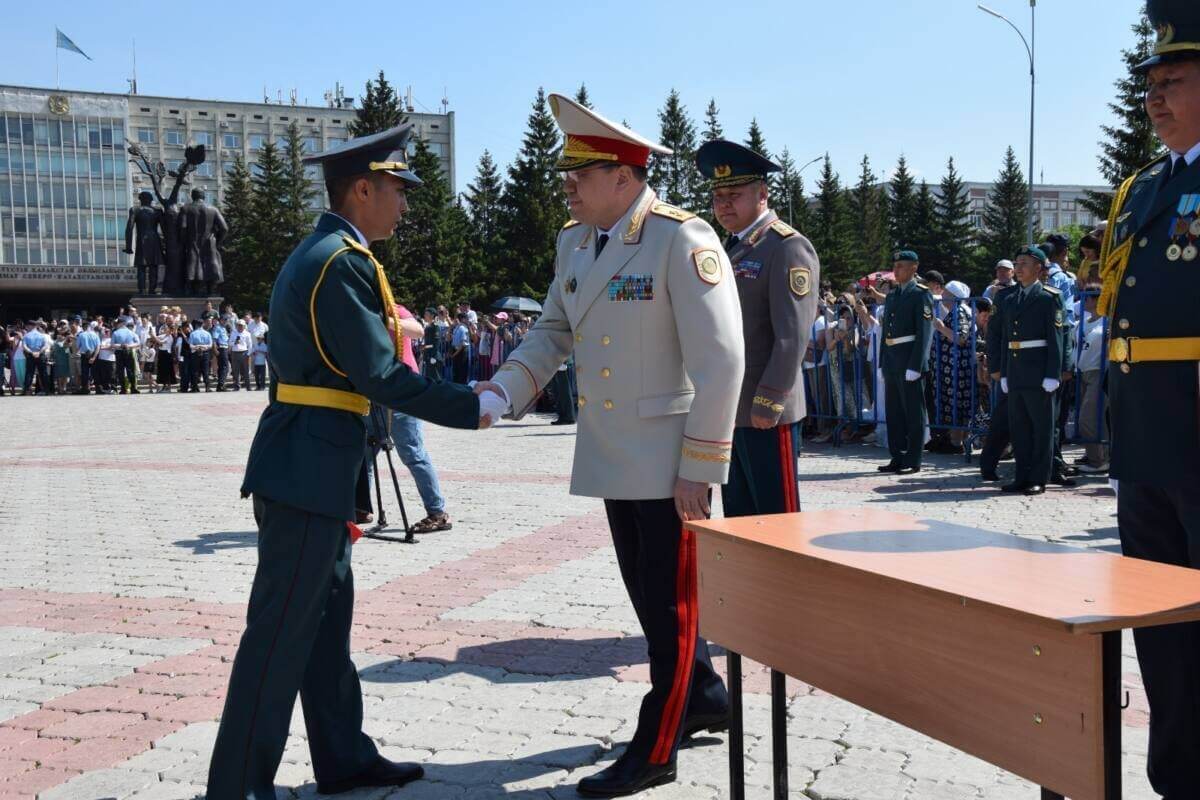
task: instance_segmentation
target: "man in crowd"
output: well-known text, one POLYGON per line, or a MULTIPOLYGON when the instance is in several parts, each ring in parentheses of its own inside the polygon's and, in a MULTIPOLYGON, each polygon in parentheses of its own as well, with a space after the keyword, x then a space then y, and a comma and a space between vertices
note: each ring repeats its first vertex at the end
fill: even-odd
POLYGON ((1007 298, 1022 288, 1012 278, 1013 269, 1011 260, 1004 259, 997 263, 997 282, 990 287, 996 289, 992 296, 992 312, 985 334, 987 367, 992 383, 992 391, 995 401, 991 409, 988 432, 980 456, 980 473, 983 481, 1000 481, 997 470, 1001 457, 1012 441, 1009 425, 1008 394, 1000 389, 1000 384, 1005 353, 1003 342, 1007 298), (1006 267, 1008 283, 1002 283, 1002 264, 1011 265, 1006 267))
POLYGON ((819 280, 819 260, 809 240, 781 221, 768 205, 767 175, 781 168, 752 149, 719 138, 705 143, 696 153, 697 168, 711 183, 714 216, 729 235, 724 244, 733 270, 741 308, 746 365, 735 424, 729 480, 722 488, 723 507, 727 517, 800 511, 796 476, 800 436, 799 425, 805 416, 805 397, 800 363, 808 343, 817 309, 815 286, 819 280))
POLYGON ((136 369, 135 364, 137 351, 141 344, 134 330, 134 323, 133 318, 127 317, 123 324, 119 325, 112 333, 111 343, 116 357, 116 382, 119 389, 119 394, 138 394, 136 369))
MULTIPOLYGON (((79 355, 80 367, 80 383, 76 393, 87 395, 92 384, 94 365, 99 354, 100 338, 93 327, 93 324, 79 330, 75 337, 75 346, 79 355)), ((97 394, 101 392, 98 384, 95 389, 97 394)))
POLYGON ((726 723, 729 698, 697 629, 695 541, 681 522, 708 517, 711 485, 727 481, 740 380, 745 364, 740 308, 728 258, 711 226, 693 214, 658 201, 646 178, 650 154, 671 152, 562 95, 551 94, 550 107, 566 137, 558 165, 572 217, 558 237, 555 270, 541 317, 489 383, 477 384, 476 390, 499 389, 518 419, 532 407, 541 390, 573 350, 576 359, 580 410, 571 492, 604 499, 619 567, 648 643, 651 687, 643 700, 632 740, 614 764, 578 783, 578 793, 612 798, 675 780, 675 757, 681 737, 726 723))
POLYGON ((262 341, 263 337, 269 332, 269 325, 265 322, 261 311, 256 311, 252 316, 252 320, 247 325, 247 329, 254 338, 255 343, 262 341))
POLYGON ((999 259, 996 264, 994 270, 995 278, 994 282, 985 288, 982 296, 995 303, 999 292, 1004 289, 1015 285, 1014 274, 1014 263, 1008 259, 999 259))
POLYGON ((920 472, 926 419, 924 380, 933 333, 932 322, 933 298, 929 287, 918 278, 919 256, 913 250, 902 250, 894 254, 893 273, 897 284, 886 299, 881 321, 883 350, 880 364, 884 372, 886 420, 890 461, 877 469, 882 472, 910 474, 920 472))
POLYGON ((229 376, 230 366, 230 334, 227 325, 232 326, 235 316, 226 323, 224 316, 220 319, 205 322, 205 327, 210 333, 213 339, 214 352, 216 357, 216 392, 226 392, 226 382, 229 376))
POLYGON ((456 316, 456 323, 451 333, 450 346, 450 356, 452 371, 452 379, 455 383, 466 384, 468 377, 470 350, 470 339, 466 313, 460 312, 456 316))
POLYGON ((213 323, 213 318, 202 320, 193 320, 193 329, 188 339, 191 350, 191 392, 199 393, 199 380, 202 376, 206 393, 211 391, 209 370, 213 340, 210 330, 213 323))
MULTIPOLYGON (((335 794, 363 787, 401 786, 423 775, 420 765, 395 763, 383 757, 362 729, 363 709, 358 673, 349 653, 354 594, 351 561, 355 486, 365 452, 364 416, 371 401, 450 426, 472 429, 489 425, 492 417, 481 411, 481 400, 463 385, 430 383, 399 361, 400 326, 389 330, 383 319, 395 322, 392 295, 382 267, 371 254, 369 243, 390 238, 407 207, 406 189, 421 183, 406 165, 409 124, 348 142, 304 160, 321 164, 332 211, 321 215, 314 232, 299 245, 281 269, 271 297, 273 380, 268 407, 260 418, 241 492, 253 496, 259 559, 243 634, 235 657, 208 778, 208 800, 273 800, 275 775, 285 747, 296 697, 300 694, 318 794, 335 794)), ((494 415, 502 410, 495 395, 484 395, 494 415)))
POLYGON ((230 341, 229 350, 232 369, 232 391, 238 391, 241 387, 250 390, 250 360, 254 339, 247 329, 245 320, 239 319, 234 323, 235 331, 230 341))
POLYGON ((438 381, 443 380, 443 362, 444 340, 441 334, 441 329, 437 323, 437 308, 427 307, 424 314, 424 325, 423 340, 421 349, 422 361, 422 373, 431 380, 438 381))
POLYGON ((1079 322, 1081 338, 1078 366, 1080 379, 1080 399, 1077 421, 1079 436, 1084 442, 1085 456, 1078 469, 1085 474, 1099 474, 1109 471, 1109 447, 1101 442, 1110 440, 1108 429, 1108 406, 1104 383, 1104 349, 1108 340, 1106 318, 1097 314, 1098 294, 1101 284, 1097 275, 1086 282, 1084 312, 1079 322))
MULTIPOLYGON (((1118 479, 1118 521, 1123 551, 1128 556, 1200 569, 1200 412, 1198 369, 1200 358, 1200 283, 1193 279, 1200 255, 1196 236, 1200 190, 1200 5, 1186 0, 1150 0, 1146 14, 1159 39, 1153 55, 1135 69, 1146 81, 1145 107, 1157 136, 1168 152, 1120 186, 1110 213, 1101 260, 1103 290, 1099 310, 1110 318, 1109 370, 1112 433, 1111 476, 1118 479)), ((1200 622, 1136 629, 1134 639, 1150 709, 1149 776, 1155 792, 1171 800, 1195 797, 1200 777, 1200 622)))
POLYGON ((51 343, 50 339, 45 333, 42 323, 29 320, 26 324, 26 331, 21 340, 21 345, 25 359, 25 372, 23 384, 23 395, 30 395, 32 390, 45 395, 54 393, 49 384, 48 363, 51 343), (32 387, 36 377, 36 390, 32 387))
POLYGON ((1048 259, 1038 247, 1030 245, 1023 248, 1016 256, 1016 276, 1021 288, 1007 295, 1004 300, 1002 345, 1001 390, 1008 394, 1009 425, 1016 467, 1014 481, 1002 487, 1004 492, 1022 492, 1027 495, 1042 494, 1051 476, 1055 431, 1054 393, 1061 383, 1064 312, 1058 290, 1044 285, 1038 278, 1048 259))

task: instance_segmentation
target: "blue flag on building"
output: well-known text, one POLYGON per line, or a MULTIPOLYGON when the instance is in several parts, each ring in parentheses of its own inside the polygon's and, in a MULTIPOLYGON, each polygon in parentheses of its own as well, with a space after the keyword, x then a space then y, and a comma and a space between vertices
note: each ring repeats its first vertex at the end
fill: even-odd
POLYGON ((65 34, 60 30, 56 28, 56 47, 62 49, 74 52, 79 54, 91 61, 92 59, 83 51, 65 34))

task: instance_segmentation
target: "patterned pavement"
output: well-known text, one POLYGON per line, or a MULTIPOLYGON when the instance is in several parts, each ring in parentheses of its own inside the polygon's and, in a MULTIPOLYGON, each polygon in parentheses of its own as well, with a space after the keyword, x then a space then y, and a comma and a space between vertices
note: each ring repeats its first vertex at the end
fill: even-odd
MULTIPOLYGON (((186 800, 202 795, 211 746, 256 560, 251 510, 236 492, 263 394, 3 399, 6 439, 0 450, 0 484, 8 488, 0 525, 6 546, 0 566, 0 798, 186 800)), ((362 540, 354 549, 357 601, 352 644, 366 696, 366 726, 388 756, 425 763, 428 779, 404 788, 343 794, 357 800, 384 798, 573 798, 576 781, 611 762, 629 736, 648 678, 643 641, 616 571, 600 501, 566 494, 575 432, 532 418, 481 433, 425 429, 455 523, 453 531, 425 536, 417 547, 362 540)), ((816 800, 1013 800, 1037 797, 1034 786, 798 682, 790 681, 791 796, 816 800)), ((801 463, 801 501, 810 509, 883 504, 896 511, 1089 547, 1116 548, 1115 501, 1100 480, 1035 498, 1001 496, 994 486, 981 487, 961 459, 940 456, 919 476, 880 476, 881 450, 855 445, 806 449, 801 463)), ((727 798, 724 737, 707 737, 680 752, 678 782, 641 795, 651 800, 727 798)), ((771 768, 766 674, 747 664, 748 797, 769 798, 771 768)), ((1132 703, 1125 713, 1126 798, 1152 798, 1144 776, 1146 705, 1128 640, 1124 666, 1132 703)), ((316 796, 299 712, 277 781, 280 798, 316 796)), ((418 499, 401 467, 408 508, 415 512, 418 499)))

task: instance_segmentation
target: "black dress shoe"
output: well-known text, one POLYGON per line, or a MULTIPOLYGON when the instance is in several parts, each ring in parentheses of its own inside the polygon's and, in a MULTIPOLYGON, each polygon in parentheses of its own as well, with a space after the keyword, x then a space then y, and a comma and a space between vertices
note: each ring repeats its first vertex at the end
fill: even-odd
POLYGON ((887 473, 891 472, 892 473, 897 472, 901 469, 901 465, 895 462, 890 462, 887 464, 876 467, 879 472, 887 473))
POLYGON ((918 473, 922 470, 920 466, 903 466, 894 471, 898 475, 906 475, 918 473))
POLYGON ((728 711, 709 714, 698 714, 687 718, 683 724, 682 739, 687 739, 700 732, 717 733, 728 729, 730 722, 730 716, 728 711))
POLYGON ((1077 485, 1077 481, 1062 475, 1053 475, 1050 480, 1050 483, 1061 486, 1068 487, 1073 487, 1077 485))
POLYGON ((1000 488, 1002 492, 1012 493, 1023 492, 1026 488, 1026 484, 1015 482, 1004 485, 1000 488))
POLYGON ((554 425, 572 425, 576 424, 574 420, 570 420, 556 419, 549 424, 554 425))
POLYGON ((423 777, 424 771, 420 765, 413 763, 393 762, 378 755, 377 760, 356 776, 339 780, 323 782, 317 781, 317 791, 321 794, 338 794, 362 787, 401 786, 423 777))
POLYGON ((650 765, 638 759, 622 757, 601 772, 583 779, 576 787, 578 794, 590 797, 619 797, 634 794, 645 789, 676 781, 676 766, 674 762, 661 765, 650 765))
POLYGON ((1001 480, 996 472, 992 471, 988 472, 981 472, 981 480, 987 482, 993 482, 1001 480))
POLYGON ((1024 490, 1024 494, 1030 496, 1044 494, 1045 492, 1045 485, 1034 484, 1026 487, 1024 490))

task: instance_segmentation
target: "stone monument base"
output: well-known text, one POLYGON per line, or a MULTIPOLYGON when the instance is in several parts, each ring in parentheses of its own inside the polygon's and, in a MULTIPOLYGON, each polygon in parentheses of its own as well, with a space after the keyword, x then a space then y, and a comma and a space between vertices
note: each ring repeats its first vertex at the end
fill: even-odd
POLYGON ((189 296, 179 295, 155 295, 135 295, 130 298, 129 302, 137 308, 140 313, 149 314, 153 320, 164 306, 170 308, 177 306, 180 307, 189 320, 198 318, 208 302, 212 303, 214 309, 219 311, 223 296, 217 295, 208 296, 198 295, 189 296))

